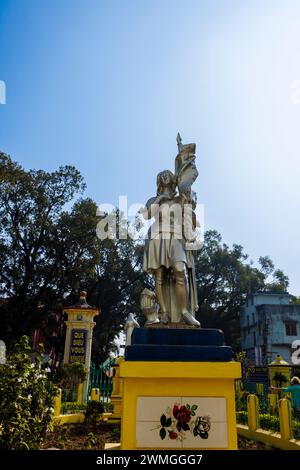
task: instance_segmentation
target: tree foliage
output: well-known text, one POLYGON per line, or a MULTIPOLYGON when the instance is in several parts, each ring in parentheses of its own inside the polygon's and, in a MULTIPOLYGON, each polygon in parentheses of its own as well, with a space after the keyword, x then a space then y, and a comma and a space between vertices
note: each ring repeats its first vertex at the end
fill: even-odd
MULTIPOLYGON (((93 340, 93 359, 101 363, 115 347, 114 342, 123 327, 126 318, 130 312, 140 315, 139 296, 144 287, 153 287, 153 280, 142 271, 143 245, 130 239, 124 240, 106 239, 102 241, 96 237, 96 229, 99 219, 95 202, 89 198, 82 198, 85 185, 81 174, 73 166, 64 166, 53 172, 38 170, 27 171, 5 154, 0 153, 0 324, 1 337, 9 347, 23 334, 31 335, 36 328, 41 329, 48 343, 62 352, 64 343, 62 305, 71 305, 78 300, 78 292, 83 289, 88 291, 88 303, 101 309, 101 314, 95 318, 96 323, 93 340)), ((198 317, 204 327, 219 328, 224 330, 227 343, 238 349, 239 343, 239 311, 245 300, 247 293, 258 291, 287 291, 288 279, 283 272, 275 268, 269 257, 260 257, 258 266, 254 266, 240 245, 227 246, 216 231, 207 231, 203 248, 196 253, 195 262, 199 301, 198 317)))
POLYGON ((80 196, 85 188, 84 180, 78 171, 69 165, 51 173, 33 170, 27 171, 5 154, 0 153, 0 259, 2 268, 0 272, 0 325, 1 337, 10 346, 24 333, 31 335, 36 328, 41 328, 50 345, 62 350, 65 338, 58 326, 63 325, 62 305, 78 301, 78 291, 85 288, 88 292, 88 301, 101 309, 102 313, 96 320, 97 324, 94 331, 94 353, 100 362, 106 358, 130 310, 137 310, 136 306, 139 293, 138 280, 144 276, 141 270, 140 259, 131 240, 109 240, 100 241, 96 236, 95 230, 99 219, 96 215, 97 204, 89 198, 78 199, 71 205, 74 198, 80 196), (59 332, 57 336, 52 334, 55 328, 59 332))
POLYGON ((261 257, 257 268, 249 258, 242 246, 234 244, 231 248, 223 242, 220 234, 213 230, 206 232, 203 248, 196 254, 195 263, 199 302, 199 318, 203 327, 218 328, 224 330, 226 342, 238 350, 240 342, 239 313, 241 308, 244 304, 248 293, 262 291, 267 291, 285 292, 288 285, 288 279, 283 272, 275 269, 273 264, 269 257, 261 257))

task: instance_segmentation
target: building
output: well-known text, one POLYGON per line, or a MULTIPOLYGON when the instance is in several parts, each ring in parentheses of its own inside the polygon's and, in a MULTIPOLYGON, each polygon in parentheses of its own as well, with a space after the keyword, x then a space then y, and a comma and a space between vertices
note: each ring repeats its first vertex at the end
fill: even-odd
POLYGON ((240 318, 240 323, 242 339, 242 348, 247 354, 249 360, 259 366, 269 364, 279 353, 287 362, 291 362, 291 357, 293 350, 292 345, 295 340, 300 340, 300 304, 291 304, 291 296, 287 293, 271 293, 259 292, 247 296, 246 303, 241 311, 240 318))

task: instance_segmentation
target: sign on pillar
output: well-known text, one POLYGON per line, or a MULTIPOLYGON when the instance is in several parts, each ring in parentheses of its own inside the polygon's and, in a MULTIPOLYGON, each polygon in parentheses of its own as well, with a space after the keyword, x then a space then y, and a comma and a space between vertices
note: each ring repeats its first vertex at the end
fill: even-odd
POLYGON ((79 329, 73 329, 71 330, 70 341, 70 346, 69 363, 72 363, 76 362, 80 363, 85 364, 86 351, 87 339, 87 330, 79 329))
POLYGON ((89 305, 86 300, 86 291, 81 291, 79 302, 73 306, 65 307, 64 311, 68 316, 68 320, 65 322, 67 327, 64 354, 64 364, 68 364, 76 362, 84 365, 88 371, 86 380, 83 385, 83 401, 87 400, 89 374, 91 358, 92 336, 95 323, 93 320, 95 316, 99 315, 101 309, 98 309, 89 305))

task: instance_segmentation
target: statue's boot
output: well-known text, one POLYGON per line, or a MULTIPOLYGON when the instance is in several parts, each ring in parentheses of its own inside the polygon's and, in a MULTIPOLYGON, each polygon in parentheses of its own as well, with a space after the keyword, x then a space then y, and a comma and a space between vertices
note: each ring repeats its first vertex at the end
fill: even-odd
POLYGON ((166 277, 163 269, 158 269, 156 275, 156 282, 155 289, 158 302, 160 306, 160 319, 161 323, 166 324, 169 322, 169 314, 168 314, 165 300, 164 289, 164 285, 166 281, 166 277))
POLYGON ((197 327, 201 327, 201 325, 199 321, 189 312, 183 312, 182 315, 182 317, 186 324, 191 325, 197 327))
POLYGON ((200 327, 201 325, 189 311, 188 308, 188 283, 187 276, 185 271, 175 271, 176 287, 177 300, 178 304, 181 314, 182 318, 186 324, 191 325, 196 327, 200 327))

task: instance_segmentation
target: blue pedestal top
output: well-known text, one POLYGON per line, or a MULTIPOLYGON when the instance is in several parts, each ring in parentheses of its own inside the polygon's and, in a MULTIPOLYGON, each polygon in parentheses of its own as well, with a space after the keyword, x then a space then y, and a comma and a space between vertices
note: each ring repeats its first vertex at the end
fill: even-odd
POLYGON ((232 348, 224 345, 224 336, 222 331, 217 329, 159 328, 135 328, 133 332, 130 346, 126 346, 125 351, 125 360, 130 361, 185 361, 206 362, 213 361, 226 362, 232 360, 232 348))

